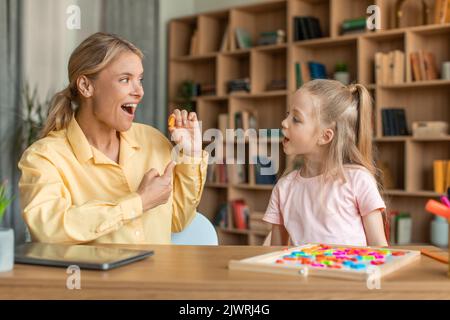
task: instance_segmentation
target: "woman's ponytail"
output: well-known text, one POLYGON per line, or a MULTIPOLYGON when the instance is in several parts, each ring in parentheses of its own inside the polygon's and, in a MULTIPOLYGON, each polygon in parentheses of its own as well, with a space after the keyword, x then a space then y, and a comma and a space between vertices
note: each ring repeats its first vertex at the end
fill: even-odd
POLYGON ((72 104, 73 96, 69 86, 63 90, 54 95, 52 99, 49 107, 47 119, 45 124, 40 134, 40 138, 43 138, 48 135, 51 131, 55 130, 57 131, 66 128, 74 115, 74 111, 72 109, 72 104))

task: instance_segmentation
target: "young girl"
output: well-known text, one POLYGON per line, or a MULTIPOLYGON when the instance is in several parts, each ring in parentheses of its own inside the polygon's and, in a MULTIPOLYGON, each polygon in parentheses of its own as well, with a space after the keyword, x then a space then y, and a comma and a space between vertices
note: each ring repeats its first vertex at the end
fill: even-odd
POLYGON ((338 81, 328 80, 315 80, 307 83, 296 92, 286 119, 281 123, 284 136, 283 149, 288 156, 301 156, 303 164, 299 170, 294 171, 280 179, 272 193, 271 199, 263 220, 272 224, 271 245, 287 245, 290 237, 292 244, 318 243, 365 246, 387 246, 382 215, 386 207, 378 190, 375 178, 376 172, 372 156, 371 115, 372 107, 370 94, 361 84, 345 86, 338 81))

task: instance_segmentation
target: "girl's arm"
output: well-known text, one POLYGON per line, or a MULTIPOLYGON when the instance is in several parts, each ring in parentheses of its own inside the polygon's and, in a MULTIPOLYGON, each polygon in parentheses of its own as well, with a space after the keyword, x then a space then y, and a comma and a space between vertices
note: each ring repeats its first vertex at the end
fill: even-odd
POLYGON ((284 246, 288 245, 289 237, 289 235, 287 231, 283 225, 272 224, 271 241, 271 245, 274 246, 284 246))
POLYGON ((364 227, 366 235, 368 246, 388 246, 384 229, 384 224, 381 210, 375 210, 362 217, 364 227))

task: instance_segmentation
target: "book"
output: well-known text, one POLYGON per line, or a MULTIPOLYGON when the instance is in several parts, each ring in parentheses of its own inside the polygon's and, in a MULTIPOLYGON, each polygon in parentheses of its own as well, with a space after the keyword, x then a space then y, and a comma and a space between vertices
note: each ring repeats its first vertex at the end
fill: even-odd
POLYGON ((231 201, 231 205, 233 214, 234 226, 235 228, 240 230, 244 230, 248 229, 248 225, 249 209, 244 200, 240 199, 239 200, 235 200, 231 201))
POLYGON ((439 24, 447 23, 450 22, 450 1, 448 0, 436 0, 435 2, 434 23, 439 24))
POLYGON ((280 29, 274 31, 265 32, 261 32, 258 41, 258 45, 268 45, 281 44, 285 42, 286 40, 286 34, 284 30, 280 29))
POLYGON ((426 80, 433 80, 438 79, 438 71, 437 69, 435 55, 432 53, 427 51, 423 53, 424 62, 426 73, 426 80))
POLYGON ((392 79, 394 84, 403 83, 405 82, 405 54, 404 52, 399 50, 395 50, 393 54, 393 75, 392 79))
POLYGON ((346 31, 358 29, 365 29, 366 27, 366 17, 358 17, 360 18, 351 19, 347 19, 342 22, 341 26, 341 30, 346 31))
POLYGON ((424 78, 422 78, 422 73, 420 65, 420 60, 418 52, 414 52, 410 53, 410 61, 412 69, 413 81, 420 81, 424 78))
POLYGON ((194 31, 191 38, 190 47, 190 55, 197 55, 199 51, 198 30, 195 30, 194 31))
POLYGON ((220 51, 221 52, 225 52, 230 50, 229 41, 229 25, 227 25, 225 29, 221 44, 220 51))
POLYGON ((435 160, 433 163, 433 171, 434 191, 437 193, 442 194, 447 191, 446 190, 447 184, 446 179, 447 173, 446 171, 448 166, 447 161, 441 160, 435 160))
POLYGON ((424 58, 424 50, 419 50, 418 53, 419 62, 419 66, 421 74, 421 79, 422 81, 427 80, 427 76, 425 63, 424 58))
POLYGON ((261 156, 257 156, 255 161, 256 163, 254 168, 255 182, 258 185, 275 185, 277 180, 277 177, 275 168, 276 166, 272 166, 273 159, 270 159, 266 157, 261 156), (266 171, 270 171, 273 170, 272 172, 268 172, 266 171), (263 169, 267 169, 264 172, 263 169))
POLYGON ((252 47, 252 40, 250 35, 245 29, 241 28, 236 28, 236 36, 238 47, 241 49, 247 49, 252 47))
POLYGON ((379 84, 383 84, 383 63, 384 53, 378 52, 375 55, 375 65, 374 63, 375 70, 374 75, 375 73, 375 83, 379 84))
POLYGON ((325 65, 318 62, 310 61, 308 64, 311 79, 326 79, 327 77, 326 73, 326 69, 325 65))
POLYGON ((229 207, 227 203, 223 203, 219 205, 219 208, 213 221, 213 224, 216 226, 223 228, 227 228, 229 227, 228 222, 228 215, 229 207))

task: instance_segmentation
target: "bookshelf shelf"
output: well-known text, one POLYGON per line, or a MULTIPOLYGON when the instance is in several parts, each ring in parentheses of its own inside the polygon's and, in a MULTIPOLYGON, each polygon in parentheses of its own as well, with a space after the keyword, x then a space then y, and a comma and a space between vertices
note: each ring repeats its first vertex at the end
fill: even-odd
MULTIPOLYGON (((413 81, 413 72, 408 54, 421 50, 433 51, 438 69, 443 61, 450 61, 450 23, 445 24, 417 25, 416 17, 409 16, 399 28, 395 28, 394 19, 395 0, 270 0, 262 3, 233 7, 223 10, 174 19, 169 26, 169 68, 168 99, 171 105, 186 102, 178 96, 179 86, 185 81, 193 81, 200 84, 215 83, 216 95, 198 96, 191 99, 203 124, 203 130, 219 127, 218 114, 228 114, 227 128, 235 128, 235 113, 246 112, 257 114, 257 129, 277 129, 284 118, 291 97, 297 86, 295 68, 296 63, 314 61, 326 65, 327 77, 332 78, 336 63, 347 63, 351 81, 358 81, 366 86, 374 97, 376 161, 384 164, 384 173, 390 180, 382 194, 388 199, 388 210, 409 211, 413 220, 412 243, 426 243, 430 241, 429 234, 431 216, 424 211, 426 200, 440 196, 433 189, 433 160, 450 159, 450 135, 436 138, 416 138, 412 136, 383 136, 382 119, 382 110, 389 108, 404 108, 408 128, 416 121, 450 121, 450 80, 413 81), (405 53, 405 82, 396 84, 377 84, 375 77, 375 52, 385 53, 399 49, 405 53), (383 17, 381 30, 343 35, 339 34, 343 20, 366 16, 366 7, 372 4, 379 5, 383 17), (295 42, 294 16, 313 16, 318 18, 324 37, 295 42), (282 28, 286 33, 286 42, 263 46, 256 44, 261 32, 274 31, 282 28), (239 92, 229 93, 226 86, 229 81, 243 78, 250 78, 251 90, 247 93, 239 92), (253 43, 251 48, 239 48, 236 33, 237 27, 245 29, 249 33, 253 43), (283 80, 287 82, 287 88, 268 91, 267 86, 273 80, 283 80), (197 34, 195 50, 191 50, 195 30, 197 34), (223 50, 224 39, 228 41, 226 51, 223 50)), ((199 210, 213 220, 221 204, 244 198, 251 212, 265 212, 274 185, 255 185, 254 165, 246 165, 247 183, 238 183, 232 179, 236 173, 237 165, 227 165, 228 181, 224 183, 207 182, 199 210)), ((221 244, 263 244, 266 232, 217 228, 221 244)), ((279 158, 280 176, 291 160, 282 153, 279 158)), ((281 138, 275 137, 261 140, 268 143, 281 142, 281 138)), ((248 139, 244 139, 245 147, 249 152, 248 139)), ((241 142, 234 141, 234 148, 241 142)))

